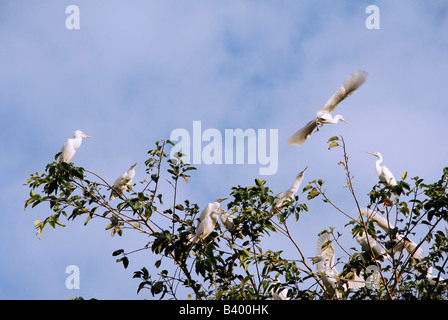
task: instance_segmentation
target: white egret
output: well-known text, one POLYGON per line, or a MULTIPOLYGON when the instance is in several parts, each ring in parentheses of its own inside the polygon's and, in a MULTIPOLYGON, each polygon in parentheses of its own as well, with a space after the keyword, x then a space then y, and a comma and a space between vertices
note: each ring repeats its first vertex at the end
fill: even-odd
POLYGON ((289 189, 279 193, 275 196, 274 203, 274 205, 271 211, 271 214, 275 212, 281 211, 284 207, 285 206, 284 202, 288 200, 292 200, 293 197, 298 190, 304 177, 305 171, 307 170, 308 166, 298 174, 293 184, 289 189))
POLYGON ((219 209, 215 209, 201 221, 196 231, 196 232, 195 236, 191 243, 195 243, 206 238, 207 236, 211 234, 215 227, 218 220, 218 213, 223 213, 226 211, 219 209))
POLYGON ((340 298, 341 296, 337 288, 339 280, 338 273, 334 265, 334 260, 335 251, 333 246, 331 240, 329 233, 325 232, 318 237, 316 249, 316 256, 311 258, 316 267, 316 272, 321 278, 325 287, 327 295, 331 298, 335 297, 340 298))
POLYGON ((331 114, 340 102, 349 96, 366 81, 368 74, 363 71, 359 70, 349 76, 348 78, 326 103, 323 108, 319 109, 316 113, 315 119, 309 122, 301 129, 288 139, 288 144, 300 146, 310 137, 313 131, 317 128, 317 130, 326 123, 336 124, 339 120, 348 123, 341 114, 333 117, 331 114))
POLYGON ((67 162, 67 163, 71 161, 77 150, 81 145, 82 143, 82 138, 93 138, 80 131, 81 130, 76 130, 73 135, 73 138, 68 138, 63 145, 60 152, 59 159, 58 157, 59 162, 67 162))
POLYGON ((112 200, 118 196, 122 196, 124 192, 129 191, 132 189, 133 179, 135 175, 135 168, 137 164, 136 162, 135 164, 130 167, 128 171, 126 171, 116 179, 112 187, 111 193, 109 199, 110 200, 112 200))
POLYGON ((385 166, 381 166, 380 164, 383 160, 382 155, 378 152, 370 153, 369 151, 368 153, 378 158, 376 162, 376 171, 378 176, 381 181, 385 182, 391 186, 395 186, 397 184, 395 179, 391 171, 385 166))
POLYGON ((427 272, 426 277, 429 282, 430 285, 435 286, 435 285, 440 286, 445 285, 441 282, 446 280, 442 277, 438 277, 433 275, 432 276, 433 268, 431 265, 427 270, 427 272))
POLYGON ((386 245, 386 252, 392 255, 395 253, 393 252, 401 251, 405 248, 411 256, 416 259, 420 260, 424 258, 424 253, 422 249, 413 241, 397 232, 393 232, 393 228, 391 224, 378 213, 369 209, 361 209, 361 214, 371 220, 378 224, 383 230, 391 236, 391 240, 386 245))
POLYGON ((202 211, 200 215, 198 225, 209 215, 210 215, 212 211, 219 209, 220 205, 220 203, 229 198, 219 198, 213 202, 208 203, 207 205, 202 211))
POLYGON ((221 221, 225 227, 230 233, 235 234, 238 238, 243 239, 244 237, 240 230, 237 229, 233 221, 233 217, 224 212, 222 212, 220 216, 221 221))
MULTIPOLYGON (((283 288, 279 287, 276 289, 275 290, 273 286, 270 291, 271 295, 274 300, 290 300, 291 298, 287 296, 288 290, 287 288, 283 288)), ((277 280, 272 284, 274 285, 279 282, 277 280)))
POLYGON ((370 253, 373 252, 374 258, 382 261, 385 257, 386 252, 382 246, 371 236, 363 232, 362 236, 359 233, 355 235, 355 239, 360 245, 363 251, 370 253), (371 247, 372 251, 370 249, 371 247))

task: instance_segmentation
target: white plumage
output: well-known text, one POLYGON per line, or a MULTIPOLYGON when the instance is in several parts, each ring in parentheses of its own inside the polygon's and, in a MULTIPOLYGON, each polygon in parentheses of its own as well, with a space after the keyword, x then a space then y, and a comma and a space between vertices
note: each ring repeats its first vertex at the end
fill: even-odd
POLYGON ((420 260, 424 258, 424 253, 421 247, 416 248, 418 245, 407 237, 405 237, 399 233, 393 235, 391 231, 393 228, 391 224, 377 212, 373 211, 369 209, 361 209, 361 214, 369 219, 370 219, 380 226, 385 232, 391 235, 391 241, 388 243, 386 243, 386 250, 391 256, 395 252, 399 252, 406 249, 411 256, 416 259, 420 260))
POLYGON ((199 241, 204 239, 212 233, 215 227, 218 220, 218 213, 223 213, 224 211, 220 209, 215 209, 217 210, 214 210, 201 221, 196 231, 196 232, 195 236, 191 243, 195 243, 199 241))
POLYGON ((220 203, 228 198, 219 198, 213 202, 208 203, 207 205, 202 211, 199 217, 198 225, 209 215, 215 210, 216 210, 220 208, 220 203))
POLYGON ((375 166, 377 174, 380 180, 392 186, 394 186, 397 184, 395 179, 391 171, 385 166, 381 166, 380 164, 383 160, 382 155, 378 152, 376 152, 372 153, 368 152, 369 154, 373 155, 378 158, 378 159, 375 166))
POLYGON ((316 113, 315 119, 309 122, 288 139, 288 144, 299 146, 303 144, 311 135, 314 130, 326 123, 336 124, 339 120, 347 123, 341 114, 333 117, 331 114, 340 102, 349 96, 366 81, 368 74, 363 71, 359 70, 352 74, 348 78, 326 103, 323 108, 319 109, 316 113))
POLYGON ((63 145, 60 152, 59 159, 58 157, 59 162, 70 162, 74 156, 77 150, 81 146, 82 142, 82 138, 92 138, 79 130, 76 130, 73 135, 73 138, 68 138, 63 145))
POLYGON ((292 186, 288 189, 284 191, 279 193, 275 196, 273 209, 272 207, 271 212, 271 214, 280 211, 284 208, 284 202, 288 200, 292 200, 294 195, 295 195, 299 188, 304 177, 304 174, 308 167, 307 167, 303 170, 297 175, 295 180, 292 186))
POLYGON ((331 242, 331 238, 328 232, 324 232, 318 237, 316 249, 316 256, 311 258, 316 268, 316 272, 321 278, 326 290, 326 292, 329 297, 333 297, 340 298, 340 294, 337 289, 338 281, 339 281, 338 272, 334 265, 335 257, 335 251, 333 246, 331 242))
POLYGON ((237 238, 243 239, 244 237, 240 230, 236 229, 233 221, 233 217, 224 212, 222 212, 220 216, 221 221, 225 227, 228 231, 235 234, 237 238))
POLYGON ((117 178, 113 184, 109 200, 113 200, 115 198, 119 196, 121 197, 122 196, 124 192, 132 190, 133 179, 135 175, 135 166, 138 164, 136 163, 130 167, 129 170, 126 171, 117 178))

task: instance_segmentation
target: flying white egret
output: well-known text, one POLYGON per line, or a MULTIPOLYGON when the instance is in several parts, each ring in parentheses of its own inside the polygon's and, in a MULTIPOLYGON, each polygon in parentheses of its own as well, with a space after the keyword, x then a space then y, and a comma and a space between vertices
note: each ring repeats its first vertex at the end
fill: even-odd
POLYGON ((77 150, 81 145, 82 143, 82 138, 93 138, 80 131, 81 130, 76 130, 73 135, 73 138, 68 138, 63 145, 60 152, 59 159, 58 157, 59 162, 67 162, 67 163, 71 161, 77 150))
POLYGON ((135 175, 135 168, 137 164, 136 162, 135 164, 130 167, 128 171, 126 171, 119 176, 115 181, 112 187, 111 193, 109 199, 110 200, 112 200, 118 196, 122 196, 125 191, 129 191, 132 189, 133 179, 135 175))
POLYGON ((221 221, 225 227, 230 233, 235 234, 238 238, 243 239, 244 237, 240 230, 237 229, 233 221, 233 217, 224 212, 222 212, 220 216, 221 221))
POLYGON ((195 243, 206 238, 207 236, 211 234, 215 227, 218 220, 218 213, 224 213, 225 211, 221 209, 215 209, 201 221, 196 231, 196 232, 195 236, 191 243, 195 243))
POLYGON ((209 215, 210 215, 212 211, 219 209, 220 205, 220 203, 229 198, 219 198, 213 202, 208 203, 207 205, 202 211, 199 218, 198 225, 209 215))
POLYGON ((298 174, 293 184, 289 189, 279 193, 275 196, 273 209, 272 207, 271 212, 271 214, 275 212, 281 211, 284 207, 284 202, 288 200, 292 200, 293 197, 298 190, 304 177, 305 171, 307 170, 308 166, 298 174))
POLYGON ((366 81, 368 74, 363 71, 359 70, 349 76, 348 78, 326 103, 323 108, 319 109, 316 113, 315 119, 309 122, 288 139, 288 144, 299 146, 303 144, 311 135, 313 131, 317 128, 317 132, 325 123, 337 124, 339 120, 348 123, 341 114, 333 117, 331 114, 340 102, 349 96, 366 81))
POLYGON ((338 273, 334 265, 334 261, 335 251, 333 246, 331 240, 329 233, 325 232, 318 237, 316 249, 316 256, 311 258, 316 267, 316 272, 321 278, 325 287, 327 295, 331 298, 335 297, 339 298, 341 297, 340 293, 337 289, 338 284, 339 280, 338 273))
POLYGON ((378 176, 381 181, 385 182, 391 186, 395 186, 397 184, 395 179, 391 171, 385 166, 381 166, 380 164, 383 160, 382 155, 378 152, 370 153, 369 151, 368 153, 378 158, 376 162, 376 171, 378 176))
POLYGON ((420 260, 424 258, 424 253, 421 247, 420 247, 413 241, 397 232, 395 233, 391 230, 394 229, 390 223, 377 212, 369 209, 361 209, 361 214, 371 220, 378 224, 385 232, 390 234, 392 240, 386 243, 386 252, 392 255, 395 253, 393 252, 401 251, 405 248, 412 257, 420 260))

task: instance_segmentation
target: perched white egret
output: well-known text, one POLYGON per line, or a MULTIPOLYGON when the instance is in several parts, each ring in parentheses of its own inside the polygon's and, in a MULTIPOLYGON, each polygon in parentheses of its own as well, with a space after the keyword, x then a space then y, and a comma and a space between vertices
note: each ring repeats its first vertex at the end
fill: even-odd
POLYGON ((308 166, 298 174, 293 184, 289 189, 279 193, 275 196, 274 203, 274 205, 271 211, 271 214, 275 212, 281 211, 284 207, 284 202, 288 200, 292 200, 292 199, 298 190, 304 177, 305 171, 307 170, 308 166))
POLYGON ((126 171, 119 176, 115 181, 112 187, 111 193, 109 199, 110 200, 112 200, 118 196, 122 196, 124 192, 129 191, 132 189, 133 179, 135 175, 135 168, 137 164, 136 162, 135 164, 130 167, 128 171, 126 171))
POLYGON ((206 238, 206 237, 212 233, 215 227, 218 220, 218 213, 223 213, 226 211, 219 209, 215 209, 201 221, 196 231, 196 232, 195 236, 191 243, 195 243, 206 238))
MULTIPOLYGON (((271 288, 270 292, 273 299, 276 300, 290 300, 291 298, 287 296, 288 290, 289 289, 285 288, 278 287, 277 289, 271 288)), ((273 284, 276 285, 274 284, 278 283, 278 280, 275 280, 273 284)))
POLYGON ((405 248, 413 258, 421 260, 424 256, 423 250, 414 242, 408 238, 398 233, 391 232, 393 228, 394 229, 390 223, 377 212, 369 209, 361 209, 361 214, 369 219, 373 220, 377 224, 387 233, 389 233, 392 239, 386 245, 386 252, 392 255, 395 253, 393 252, 401 251, 405 248))
POLYGON ((244 237, 240 230, 237 229, 233 221, 233 217, 224 212, 222 212, 220 216, 221 221, 225 227, 230 233, 235 234, 237 238, 243 239, 244 237))
POLYGON ((331 114, 340 102, 349 96, 366 81, 368 74, 363 71, 359 70, 350 75, 346 81, 342 85, 333 95, 322 108, 317 111, 315 119, 309 122, 301 129, 288 139, 288 144, 300 146, 310 137, 313 131, 317 128, 317 130, 326 123, 336 124, 339 120, 347 123, 342 115, 337 115, 333 117, 331 114))
POLYGON ((334 265, 335 257, 335 251, 333 246, 331 242, 331 238, 328 232, 323 232, 318 238, 316 249, 316 256, 311 258, 316 267, 316 272, 321 278, 325 287, 327 295, 331 298, 335 297, 338 298, 341 296, 337 288, 339 280, 338 273, 334 265))
POLYGON ((221 202, 229 198, 219 198, 213 202, 208 203, 207 205, 202 211, 199 218, 198 225, 209 215, 210 215, 212 211, 219 209, 221 202))
POLYGON ((431 265, 427 270, 427 272, 426 277, 429 282, 430 285, 435 286, 437 283, 437 286, 440 286, 445 285, 441 282, 445 280, 443 277, 439 277, 435 276, 432 274, 433 270, 433 268, 431 265))
POLYGON ((382 260, 380 261, 384 260, 386 252, 384 248, 371 236, 363 232, 362 236, 359 233, 355 235, 355 239, 360 245, 363 251, 370 253, 371 253, 370 247, 371 248, 375 259, 382 260))
POLYGON ((81 130, 76 130, 73 135, 73 138, 68 138, 63 145, 60 152, 61 152, 59 156, 59 162, 67 162, 67 163, 71 161, 77 150, 81 145, 82 143, 82 138, 93 138, 80 131, 81 130))
POLYGON ((385 166, 381 166, 380 164, 383 160, 382 155, 378 152, 370 153, 369 151, 368 153, 378 158, 376 162, 376 171, 378 176, 381 181, 385 182, 391 186, 395 186, 397 184, 395 179, 391 171, 385 166))

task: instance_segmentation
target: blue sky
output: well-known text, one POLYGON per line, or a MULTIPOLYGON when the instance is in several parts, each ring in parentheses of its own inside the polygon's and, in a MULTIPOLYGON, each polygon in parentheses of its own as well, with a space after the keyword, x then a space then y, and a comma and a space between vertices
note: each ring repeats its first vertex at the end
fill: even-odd
MULTIPOLYGON (((39 241, 33 226, 34 220, 44 218, 51 212, 43 206, 23 212, 23 206, 29 192, 24 184, 30 173, 43 170, 74 130, 80 129, 95 138, 84 142, 74 159, 74 163, 96 172, 111 181, 133 163, 138 162, 136 180, 144 178, 143 162, 154 141, 167 138, 176 127, 192 130, 193 120, 201 120, 203 129, 279 129, 279 169, 275 175, 262 177, 275 192, 289 187, 297 173, 309 165, 305 180, 325 179, 328 192, 345 210, 353 212, 354 206, 345 188, 344 171, 336 164, 341 158, 340 150, 327 150, 326 140, 335 135, 342 135, 346 141, 356 190, 364 206, 368 204, 366 195, 377 181, 373 158, 365 152, 380 151, 386 164, 398 178, 404 171, 432 182, 439 178, 448 156, 446 122, 448 117, 446 91, 448 80, 448 6, 446 1, 243 1, 75 1, 36 1, 3 1, 0 5, 0 129, 2 138, 0 200, 1 215, 0 222, 0 299, 65 299, 76 296, 116 299, 152 298, 146 292, 136 296, 138 281, 131 279, 132 272, 153 263, 152 257, 144 254, 135 255, 126 271, 110 254, 119 247, 129 251, 144 245, 146 239, 130 234, 112 239, 100 221, 84 227, 80 221, 55 230, 47 228, 39 241), (350 74, 358 69, 367 70, 369 78, 364 85, 336 109, 350 124, 327 125, 301 147, 288 146, 285 140, 308 121, 350 74), (65 29, 65 8, 71 4, 79 5, 81 24, 79 31, 65 29), (66 290, 65 267, 78 264, 81 274, 81 290, 66 290), (380 30, 367 30, 365 7, 375 3, 380 9, 380 30)), ((199 165, 189 184, 182 187, 181 196, 204 206, 209 201, 229 194, 233 185, 250 185, 258 175, 259 165, 199 165)), ((345 218, 317 199, 308 203, 310 210, 293 228, 296 239, 308 256, 314 255, 317 232, 332 225, 344 233, 345 218)), ((280 234, 265 241, 265 248, 290 250, 291 260, 298 257, 292 248, 285 248, 280 234)), ((347 247, 356 245, 346 234, 347 247)))

